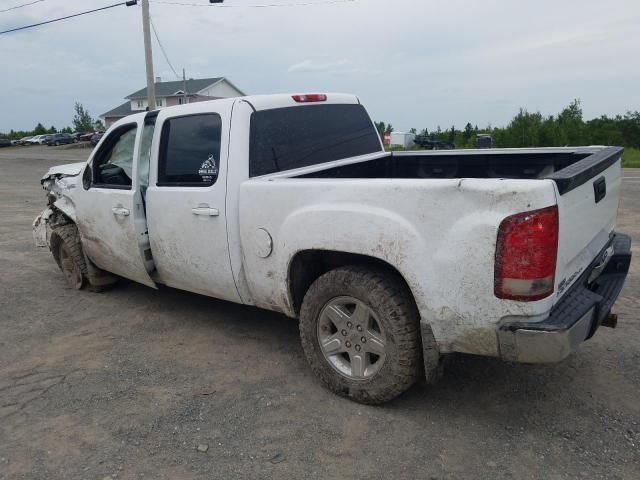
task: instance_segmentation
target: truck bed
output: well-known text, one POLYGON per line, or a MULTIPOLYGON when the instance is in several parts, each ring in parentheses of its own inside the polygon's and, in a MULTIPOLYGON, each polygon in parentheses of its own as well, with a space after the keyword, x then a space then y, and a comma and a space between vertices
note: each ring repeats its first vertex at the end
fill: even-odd
MULTIPOLYGON (((496 323, 514 314, 542 320, 612 239, 621 188, 621 147, 576 147, 559 148, 384 152, 319 164, 259 177, 244 183, 241 188, 240 210, 248 225, 257 225, 273 233, 274 251, 299 250, 298 241, 303 235, 315 239, 319 247, 376 257, 396 267, 416 290, 418 307, 425 318, 439 318, 434 333, 444 350, 497 355, 495 333, 491 328, 481 332, 489 317, 496 323), (520 302, 498 299, 493 292, 497 232, 501 221, 510 215, 556 205, 560 217, 554 294, 539 301, 520 302), (464 336, 468 328, 476 329, 485 342, 481 344, 464 336)), ((245 271, 267 273, 279 269, 267 263, 280 259, 278 254, 265 263, 246 256, 245 271)), ((254 231, 240 228, 243 244, 253 242, 254 231)), ((278 299, 278 292, 265 291, 257 296, 278 299)), ((261 286, 252 284, 252 290, 257 291, 261 286)))
POLYGON ((312 172, 294 176, 298 178, 395 178, 400 179, 435 178, 494 178, 517 179, 539 179, 548 178, 557 182, 560 193, 580 184, 581 177, 585 181, 609 167, 621 155, 621 149, 614 147, 582 147, 578 148, 564 147, 558 148, 470 150, 430 151, 410 151, 383 153, 367 160, 355 162, 346 161, 337 165, 318 165, 312 172))

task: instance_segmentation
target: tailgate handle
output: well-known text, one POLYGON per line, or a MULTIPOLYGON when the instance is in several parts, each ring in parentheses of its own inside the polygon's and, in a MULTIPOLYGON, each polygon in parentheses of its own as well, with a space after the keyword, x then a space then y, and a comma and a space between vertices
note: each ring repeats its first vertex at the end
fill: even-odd
POLYGON ((595 203, 600 202, 606 195, 606 180, 604 175, 593 182, 594 191, 595 199, 595 203))

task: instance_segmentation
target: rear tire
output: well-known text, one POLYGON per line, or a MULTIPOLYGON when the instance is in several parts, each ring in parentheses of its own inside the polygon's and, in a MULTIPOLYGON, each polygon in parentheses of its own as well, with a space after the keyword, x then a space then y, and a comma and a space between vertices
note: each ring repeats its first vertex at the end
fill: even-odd
POLYGON ((325 273, 314 282, 304 297, 300 315, 300 332, 303 349, 311 368, 330 390, 337 394, 365 404, 379 404, 394 399, 414 384, 418 379, 422 369, 419 315, 412 296, 399 275, 382 269, 366 266, 347 266, 325 273))

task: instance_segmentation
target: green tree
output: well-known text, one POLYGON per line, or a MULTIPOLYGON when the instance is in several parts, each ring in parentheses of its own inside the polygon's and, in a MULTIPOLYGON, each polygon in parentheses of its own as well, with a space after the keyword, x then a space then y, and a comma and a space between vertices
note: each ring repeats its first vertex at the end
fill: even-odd
POLYGON ((77 101, 74 106, 75 114, 72 121, 76 132, 88 132, 94 130, 94 122, 88 111, 77 101))
POLYGON ((52 134, 54 133, 58 133, 56 127, 52 125, 48 130, 47 134, 48 133, 52 134))
POLYGON ((105 127, 103 123, 100 119, 97 119, 94 124, 95 130, 105 130, 105 127))
POLYGON ((382 141, 384 139, 385 131, 386 131, 386 127, 385 123, 381 121, 382 122, 374 122, 374 124, 379 135, 382 141))
POLYGON ((38 123, 34 129, 33 131, 33 135, 42 135, 47 133, 47 129, 40 123, 38 123))
POLYGON ((465 128, 463 132, 463 137, 466 143, 470 140, 473 135, 473 126, 468 122, 465 126, 465 128))

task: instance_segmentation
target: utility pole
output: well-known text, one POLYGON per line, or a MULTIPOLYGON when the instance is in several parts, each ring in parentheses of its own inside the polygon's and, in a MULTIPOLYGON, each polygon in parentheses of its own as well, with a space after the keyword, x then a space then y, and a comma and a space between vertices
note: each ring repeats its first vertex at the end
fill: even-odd
POLYGON ((149 0, 142 0, 142 17, 144 41, 147 89, 148 105, 148 110, 152 111, 156 109, 156 104, 154 76, 150 30, 149 0))
POLYGON ((185 70, 184 67, 182 72, 183 74, 183 104, 186 104, 187 102, 187 98, 186 81, 185 70))

